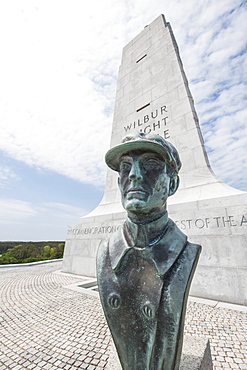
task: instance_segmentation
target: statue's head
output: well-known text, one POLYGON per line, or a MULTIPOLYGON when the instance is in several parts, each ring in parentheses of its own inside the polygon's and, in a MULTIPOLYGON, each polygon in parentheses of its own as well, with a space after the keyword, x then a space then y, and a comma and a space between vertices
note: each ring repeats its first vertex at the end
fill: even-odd
POLYGON ((130 218, 141 221, 149 221, 162 215, 166 210, 166 204, 167 198, 175 193, 179 184, 179 178, 178 173, 181 167, 181 164, 178 153, 174 146, 158 135, 152 134, 137 133, 125 136, 122 143, 110 149, 106 154, 105 159, 108 166, 119 173, 119 177, 118 182, 121 193, 123 206, 127 211, 130 218))

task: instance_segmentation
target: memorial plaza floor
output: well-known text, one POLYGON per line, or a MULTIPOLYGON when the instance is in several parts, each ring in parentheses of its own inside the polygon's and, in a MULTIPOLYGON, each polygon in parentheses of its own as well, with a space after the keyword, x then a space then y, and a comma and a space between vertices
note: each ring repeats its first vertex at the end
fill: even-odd
MULTIPOLYGON (((0 370, 9 369, 15 370, 24 369, 45 369, 49 370, 62 369, 85 369, 89 370, 106 368, 111 341, 109 332, 106 325, 97 292, 89 294, 80 285, 89 281, 89 278, 60 273, 61 261, 41 264, 33 264, 29 266, 7 267, 0 267, 1 304, 0 329, 0 370)), ((187 310, 185 333, 189 335, 203 337, 210 340, 214 369, 247 369, 247 307, 224 304, 217 302, 190 298, 187 310)))

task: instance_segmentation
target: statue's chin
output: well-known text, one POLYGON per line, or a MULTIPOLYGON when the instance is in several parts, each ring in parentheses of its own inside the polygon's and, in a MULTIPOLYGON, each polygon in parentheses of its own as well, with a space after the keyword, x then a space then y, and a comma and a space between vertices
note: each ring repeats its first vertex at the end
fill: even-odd
POLYGON ((145 210, 147 205, 146 201, 140 200, 142 199, 133 198, 130 200, 128 200, 124 202, 123 207, 125 208, 127 212, 131 212, 139 211, 140 213, 145 210))

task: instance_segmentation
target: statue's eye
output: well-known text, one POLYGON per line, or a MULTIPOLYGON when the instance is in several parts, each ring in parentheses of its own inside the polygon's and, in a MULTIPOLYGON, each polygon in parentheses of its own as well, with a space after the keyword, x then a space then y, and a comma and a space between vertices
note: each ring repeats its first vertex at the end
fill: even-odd
POLYGON ((131 164, 128 162, 121 162, 120 167, 120 171, 130 171, 131 169, 131 164))
POLYGON ((157 170, 162 169, 162 165, 160 161, 157 159, 149 158, 151 159, 146 160, 143 164, 144 169, 149 170, 157 170))

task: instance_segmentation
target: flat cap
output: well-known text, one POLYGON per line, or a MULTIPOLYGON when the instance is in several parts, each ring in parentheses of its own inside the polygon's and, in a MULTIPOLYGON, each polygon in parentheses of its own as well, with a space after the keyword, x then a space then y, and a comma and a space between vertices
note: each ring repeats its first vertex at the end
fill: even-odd
POLYGON ((155 134, 146 134, 141 132, 137 132, 137 133, 130 135, 125 136, 120 144, 117 145, 112 148, 106 153, 105 158, 106 163, 109 167, 115 171, 119 172, 119 169, 122 155, 125 155, 131 151, 138 150, 150 151, 159 154, 163 158, 167 165, 173 169, 177 174, 181 167, 181 163, 178 152, 174 146, 159 135, 155 134))

